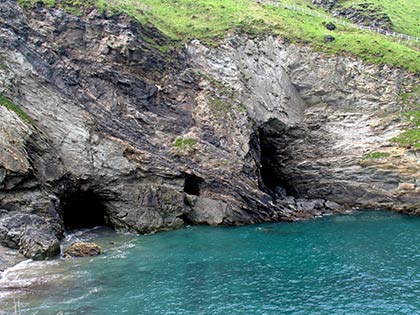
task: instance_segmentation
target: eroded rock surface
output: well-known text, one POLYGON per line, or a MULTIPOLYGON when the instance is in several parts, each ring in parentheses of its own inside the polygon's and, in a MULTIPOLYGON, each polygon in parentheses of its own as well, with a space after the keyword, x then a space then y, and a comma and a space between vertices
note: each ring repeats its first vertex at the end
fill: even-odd
POLYGON ((389 141, 403 130, 400 113, 403 107, 401 96, 405 88, 419 84, 418 78, 400 69, 394 69, 386 66, 368 65, 359 60, 347 57, 322 55, 306 47, 286 44, 275 37, 254 41, 234 38, 218 49, 208 49, 195 42, 189 49, 197 67, 237 90, 237 95, 259 127, 260 144, 263 180, 273 191, 278 186, 285 188, 287 194, 298 198, 321 199, 337 203, 348 207, 410 209, 415 212, 419 210, 420 200, 418 183, 420 161, 416 153, 398 147, 389 141), (379 159, 365 159, 366 154, 377 151, 390 153, 388 157, 379 159))
POLYGON ((386 141, 401 130, 396 114, 400 107, 398 96, 403 84, 412 84, 416 79, 402 70, 370 65, 352 58, 325 56, 308 48, 291 45, 270 37, 258 40, 236 37, 229 39, 221 47, 209 49, 195 41, 182 51, 162 52, 155 47, 167 40, 154 29, 140 25, 123 15, 108 15, 92 10, 81 17, 41 6, 25 12, 13 1, 0 0, 0 91, 29 115, 33 123, 24 122, 15 113, 0 106, 0 243, 18 249, 28 257, 45 258, 55 255, 65 228, 81 228, 104 223, 117 229, 143 233, 178 228, 186 224, 232 225, 305 218, 343 210, 354 206, 417 209, 418 161, 416 156, 399 149, 407 164, 396 166, 393 156, 385 161, 362 161, 363 154, 378 149, 397 150, 386 141))

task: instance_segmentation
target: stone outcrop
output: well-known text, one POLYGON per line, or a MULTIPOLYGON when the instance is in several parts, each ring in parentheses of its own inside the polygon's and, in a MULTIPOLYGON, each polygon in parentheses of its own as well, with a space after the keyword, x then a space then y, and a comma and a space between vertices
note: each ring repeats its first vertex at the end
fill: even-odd
POLYGON ((106 224, 116 229, 142 233, 178 228, 186 224, 234 225, 304 218, 340 211, 350 207, 388 207, 415 210, 419 202, 417 194, 418 162, 416 155, 392 146, 387 140, 399 133, 401 123, 396 114, 400 107, 398 95, 404 83, 414 83, 415 78, 402 70, 365 64, 353 58, 321 55, 307 47, 295 46, 270 37, 251 40, 234 36, 217 48, 207 48, 195 40, 183 51, 161 52, 156 46, 166 44, 166 39, 155 29, 143 26, 122 15, 108 15, 92 9, 81 18, 59 10, 40 6, 25 12, 15 1, 0 1, 0 91, 27 113, 33 123, 25 122, 14 112, 0 106, 0 240, 6 246, 17 248, 26 256, 40 259, 55 256, 64 229, 89 227, 99 224, 106 224), (386 150, 399 153, 381 161, 363 161, 364 154, 375 150, 386 150), (403 157, 406 164, 394 164, 403 157))
POLYGON ((197 43, 191 45, 190 50, 196 65, 209 75, 213 76, 231 86, 238 92, 237 97, 244 105, 252 118, 257 124, 262 152, 262 176, 266 172, 266 184, 273 189, 278 185, 284 187, 287 194, 300 198, 329 200, 347 207, 409 209, 417 213, 420 203, 418 183, 420 161, 416 152, 401 148, 389 141, 404 129, 400 114, 404 106, 400 100, 404 90, 419 84, 419 79, 403 70, 376 65, 368 65, 357 59, 341 56, 327 56, 305 47, 287 44, 276 38, 267 38, 263 40, 249 40, 234 37, 218 49, 209 49, 197 43), (389 152, 386 157, 378 159, 365 158, 369 152, 389 152))
POLYGON ((103 252, 102 248, 99 245, 92 243, 78 242, 80 243, 74 243, 68 247, 64 250, 64 258, 80 257, 84 257, 97 256, 102 254, 103 252))

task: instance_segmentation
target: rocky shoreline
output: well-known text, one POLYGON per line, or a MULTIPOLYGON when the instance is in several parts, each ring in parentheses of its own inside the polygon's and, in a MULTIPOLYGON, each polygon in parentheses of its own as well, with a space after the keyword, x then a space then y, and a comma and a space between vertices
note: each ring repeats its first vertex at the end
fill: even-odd
POLYGON ((387 141, 403 130, 401 93, 420 83, 418 77, 404 70, 369 64, 349 56, 331 56, 269 36, 254 39, 238 35, 229 37, 218 47, 208 47, 194 40, 185 49, 162 52, 155 45, 168 43, 167 39, 155 29, 140 24, 123 15, 108 15, 92 9, 79 17, 58 9, 40 6, 26 11, 14 1, 0 1, 0 89, 2 96, 19 106, 26 116, 0 105, 0 244, 16 249, 28 258, 45 259, 58 255, 65 230, 91 227, 104 224, 117 230, 145 233, 179 228, 187 224, 238 225, 274 221, 290 221, 344 211, 353 207, 374 209, 387 208, 418 214, 420 207, 419 159, 416 154, 387 141), (366 154, 379 151, 390 153, 384 159, 365 159, 366 154))

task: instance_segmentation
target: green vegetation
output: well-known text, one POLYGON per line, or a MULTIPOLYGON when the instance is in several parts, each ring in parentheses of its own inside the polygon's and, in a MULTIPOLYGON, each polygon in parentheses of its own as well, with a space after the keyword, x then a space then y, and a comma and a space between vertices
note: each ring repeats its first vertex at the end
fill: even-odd
POLYGON ((420 1, 392 0, 343 0, 339 3, 344 7, 355 7, 361 4, 367 3, 371 4, 377 8, 381 8, 381 11, 377 14, 384 14, 388 15, 391 19, 394 26, 394 31, 405 34, 420 37, 420 1))
POLYGON ((401 98, 404 103, 406 107, 406 111, 402 114, 403 118, 407 123, 408 129, 400 134, 398 137, 391 139, 391 141, 405 146, 413 149, 420 150, 420 87, 416 87, 416 88, 409 92, 402 94, 401 98))
POLYGON ((17 0, 23 6, 29 8, 33 7, 36 3, 41 2, 45 5, 49 7, 56 7, 64 10, 72 14, 79 16, 83 16, 83 8, 86 7, 98 4, 100 4, 100 1, 86 0, 87 1, 75 0, 66 0, 62 1, 50 0, 34 1, 36 0, 17 0))
POLYGON ((0 95, 0 106, 3 106, 16 113, 21 119, 27 123, 32 123, 32 122, 29 116, 18 106, 12 102, 7 98, 1 94, 0 95))
POLYGON ((212 109, 214 109, 215 112, 220 114, 225 115, 231 110, 231 106, 232 106, 230 102, 221 98, 217 97, 213 97, 209 98, 209 104, 212 109))
POLYGON ((409 129, 401 134, 397 137, 392 139, 392 141, 408 147, 414 149, 419 150, 420 148, 420 129, 409 129))
POLYGON ((198 142, 198 140, 194 138, 177 138, 174 142, 173 144, 174 146, 182 151, 189 149, 196 145, 198 142))
POLYGON ((371 159, 378 159, 385 158, 391 156, 391 154, 387 152, 373 152, 366 154, 363 158, 364 160, 371 159))
MULTIPOLYGON (((166 35, 174 44, 197 38, 210 45, 217 45, 218 41, 231 32, 245 33, 251 36, 255 36, 265 33, 277 35, 297 43, 304 42, 312 45, 316 48, 331 53, 349 53, 362 58, 369 62, 404 67, 411 71, 420 73, 420 51, 411 44, 397 42, 394 38, 349 27, 339 26, 335 31, 328 31, 322 24, 325 19, 295 11, 270 5, 262 5, 253 0, 140 0, 94 0, 86 1, 64 0, 41 0, 47 5, 52 6, 76 8, 94 4, 101 10, 107 10, 126 13, 141 22, 153 25, 166 35), (334 35, 335 41, 328 43, 324 40, 327 35, 334 35)), ((380 1, 384 8, 389 8, 389 15, 394 19, 399 31, 406 31, 412 34, 418 34, 418 18, 420 10, 420 4, 404 4, 402 0, 374 0, 375 4, 380 1)), ((310 0, 284 0, 283 3, 310 7, 310 0)), ((19 0, 21 4, 28 6, 39 0, 19 0)))
POLYGON ((220 118, 228 118, 232 119, 232 117, 228 114, 236 109, 237 109, 241 112, 246 112, 246 108, 244 104, 237 102, 233 88, 229 86, 225 83, 210 76, 200 71, 195 70, 191 74, 195 76, 205 80, 210 84, 211 88, 211 92, 208 98, 208 103, 214 115, 220 118))

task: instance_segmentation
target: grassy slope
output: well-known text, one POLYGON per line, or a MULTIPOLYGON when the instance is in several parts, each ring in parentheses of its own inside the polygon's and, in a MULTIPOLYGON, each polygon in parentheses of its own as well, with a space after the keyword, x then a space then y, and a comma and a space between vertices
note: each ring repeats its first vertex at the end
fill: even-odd
MULTIPOLYGON (((77 12, 77 7, 94 3, 98 8, 127 13, 143 23, 149 23, 155 26, 175 42, 183 42, 189 39, 197 38, 209 44, 214 44, 228 33, 234 31, 257 35, 266 31, 287 38, 292 41, 309 43, 318 49, 333 53, 346 52, 362 58, 369 62, 404 67, 411 71, 420 73, 420 50, 405 43, 399 43, 393 39, 378 34, 340 26, 334 31, 328 31, 322 24, 324 19, 285 9, 271 6, 258 4, 253 0, 92 0, 88 1, 70 0, 63 1, 43 0, 47 5, 56 5, 64 7, 73 12, 77 12), (327 35, 332 35, 337 39, 331 43, 325 43, 323 38, 327 35)), ((404 12, 417 12, 418 5, 405 5, 400 7, 392 5, 392 1, 403 2, 405 0, 371 0, 389 4, 390 8, 399 7, 398 16, 404 12)), ((410 23, 411 19, 399 20, 398 30, 415 29, 410 23)), ((301 5, 309 8, 310 0, 283 0, 284 3, 301 5)), ((26 5, 36 2, 35 0, 19 0, 26 5)))
POLYGON ((394 25, 394 31, 405 34, 420 37, 420 1, 414 0, 345 0, 341 1, 344 7, 348 7, 367 2, 371 3, 375 5, 383 7, 383 11, 390 17, 394 25))

